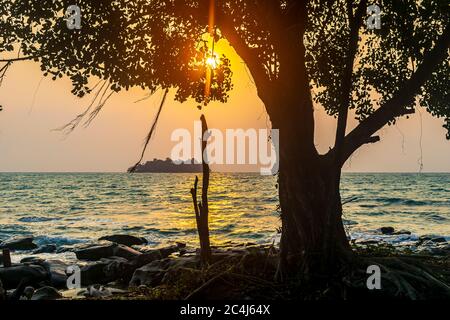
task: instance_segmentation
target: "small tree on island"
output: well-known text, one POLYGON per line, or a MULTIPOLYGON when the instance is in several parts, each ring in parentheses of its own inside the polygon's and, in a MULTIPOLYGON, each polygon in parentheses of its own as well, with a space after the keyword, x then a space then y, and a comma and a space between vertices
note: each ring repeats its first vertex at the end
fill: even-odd
POLYGON ((282 234, 279 275, 315 272, 331 273, 349 258, 351 252, 342 221, 342 206, 339 189, 342 166, 353 153, 364 144, 377 142, 381 139, 374 134, 384 126, 394 123, 397 118, 413 113, 419 104, 435 116, 444 118, 446 129, 450 131, 449 82, 449 52, 450 34, 448 1, 378 0, 383 13, 381 28, 373 30, 366 27, 368 0, 362 0, 278 0, 172 0, 168 1, 84 0, 75 1, 82 9, 82 29, 70 31, 62 18, 71 1, 56 0, 2 1, 3 16, 7 16, 0 26, 3 39, 2 51, 18 50, 12 42, 19 42, 22 57, 37 60, 44 74, 57 78, 65 76, 73 81, 73 94, 81 97, 95 91, 93 105, 70 124, 72 129, 86 116, 90 123, 112 93, 132 87, 141 87, 152 92, 159 88, 176 90, 176 99, 182 102, 191 97, 201 104, 211 101, 226 102, 232 86, 231 62, 224 56, 211 76, 211 88, 206 102, 204 89, 209 67, 203 62, 210 49, 202 45, 203 36, 213 29, 215 41, 226 39, 248 66, 273 127, 280 130, 279 198, 281 207, 282 234), (314 102, 322 105, 330 116, 338 118, 334 147, 325 154, 319 154, 314 144, 314 102), (359 125, 348 133, 347 125, 350 109, 355 112, 359 125), (101 80, 93 89, 87 85, 91 78, 101 80))

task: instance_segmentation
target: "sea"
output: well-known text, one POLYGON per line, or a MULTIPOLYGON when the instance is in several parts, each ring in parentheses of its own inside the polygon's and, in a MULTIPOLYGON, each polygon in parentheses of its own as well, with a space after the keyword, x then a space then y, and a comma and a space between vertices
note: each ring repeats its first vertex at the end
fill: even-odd
MULTIPOLYGON (((115 234, 129 234, 147 238, 148 246, 159 247, 181 241, 193 246, 198 246, 195 218, 190 190, 194 182, 194 174, 159 173, 145 174, 109 173, 0 173, 0 242, 13 237, 33 235, 37 245, 55 244, 59 249, 94 242, 101 236, 115 234)), ((356 241, 375 240, 395 244, 411 243, 418 240, 420 236, 429 235, 450 240, 450 173, 344 173, 341 186, 341 191, 344 204, 344 222, 349 238, 356 241), (405 230, 412 234, 382 235, 379 229, 386 226, 394 227, 396 231, 405 230)), ((279 238, 277 230, 280 226, 276 177, 249 173, 212 173, 209 192, 210 224, 211 241, 213 245, 223 245, 229 243, 272 243, 279 238)), ((73 253, 67 252, 52 255, 64 260, 73 259, 73 253)), ((19 253, 14 260, 31 253, 19 253)))

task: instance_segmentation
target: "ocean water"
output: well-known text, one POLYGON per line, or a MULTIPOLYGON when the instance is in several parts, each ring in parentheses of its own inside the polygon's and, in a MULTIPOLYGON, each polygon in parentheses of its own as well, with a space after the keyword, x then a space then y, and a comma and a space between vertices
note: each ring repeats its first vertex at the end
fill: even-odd
MULTIPOLYGON (((193 184, 194 174, 136 174, 104 173, 98 174, 0 173, 0 241, 14 236, 33 235, 39 245, 52 243, 61 246, 93 241, 103 235, 126 233, 145 237, 151 245, 160 246, 180 240, 193 245, 198 244, 190 189, 193 184)), ((377 229, 383 226, 392 226, 398 230, 407 230, 412 232, 411 236, 384 237, 389 241, 396 242, 415 240, 420 235, 432 234, 450 238, 450 174, 384 174, 350 173, 344 174, 341 188, 344 201, 350 201, 344 205, 345 225, 350 236, 355 239, 365 239, 381 237, 377 229)), ((276 230, 280 225, 277 209, 278 200, 276 187, 276 178, 251 174, 212 173, 209 193, 211 240, 213 244, 222 244, 228 241, 266 243, 276 239, 276 230)))

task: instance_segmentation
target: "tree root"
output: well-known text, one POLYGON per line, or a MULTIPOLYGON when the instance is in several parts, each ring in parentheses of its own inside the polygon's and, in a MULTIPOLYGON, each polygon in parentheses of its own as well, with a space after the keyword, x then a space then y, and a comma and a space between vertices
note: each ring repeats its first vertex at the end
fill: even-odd
MULTIPOLYGON (((376 257, 366 258, 361 260, 361 266, 378 265, 382 270, 382 279, 389 281, 395 287, 385 286, 384 290, 393 291, 393 296, 399 298, 406 298, 414 300, 425 299, 430 297, 441 298, 450 298, 450 285, 449 287, 450 278, 445 275, 445 269, 433 272, 430 268, 426 266, 423 259, 417 259, 409 257, 397 257, 376 257)), ((364 270, 359 270, 359 273, 364 273, 364 270)))

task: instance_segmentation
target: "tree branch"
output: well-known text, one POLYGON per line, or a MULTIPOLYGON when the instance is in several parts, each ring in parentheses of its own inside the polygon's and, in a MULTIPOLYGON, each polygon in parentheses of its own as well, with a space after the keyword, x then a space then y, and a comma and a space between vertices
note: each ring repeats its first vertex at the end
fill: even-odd
POLYGON ((218 14, 217 21, 219 28, 232 47, 236 50, 237 53, 247 65, 254 80, 258 91, 258 95, 264 100, 266 91, 270 85, 270 81, 262 63, 257 55, 256 51, 248 46, 235 29, 232 18, 222 14, 218 14))
POLYGON ((40 56, 30 56, 28 57, 21 57, 6 59, 0 59, 0 63, 10 63, 18 61, 31 60, 32 60, 39 57, 40 56))
MULTIPOLYGON (((370 116, 359 124, 356 128, 345 137, 342 156, 340 158, 341 165, 349 158, 351 154, 364 144, 372 141, 372 135, 397 117, 413 113, 414 111, 405 108, 418 94, 420 89, 431 76, 438 65, 447 58, 450 45, 450 25, 447 25, 443 33, 437 41, 434 47, 425 56, 422 63, 411 77, 398 91, 392 98, 388 100, 370 116)), ((327 156, 332 154, 336 151, 332 149, 327 156)))
POLYGON ((339 164, 347 127, 348 115, 348 111, 351 103, 352 85, 353 69, 358 47, 359 34, 359 30, 363 22, 363 18, 367 5, 367 0, 361 0, 356 11, 355 15, 353 15, 352 0, 347 0, 347 13, 349 21, 350 34, 348 54, 346 58, 343 81, 342 80, 341 89, 342 94, 340 98, 339 112, 338 117, 335 141, 336 159, 337 166, 339 164))

